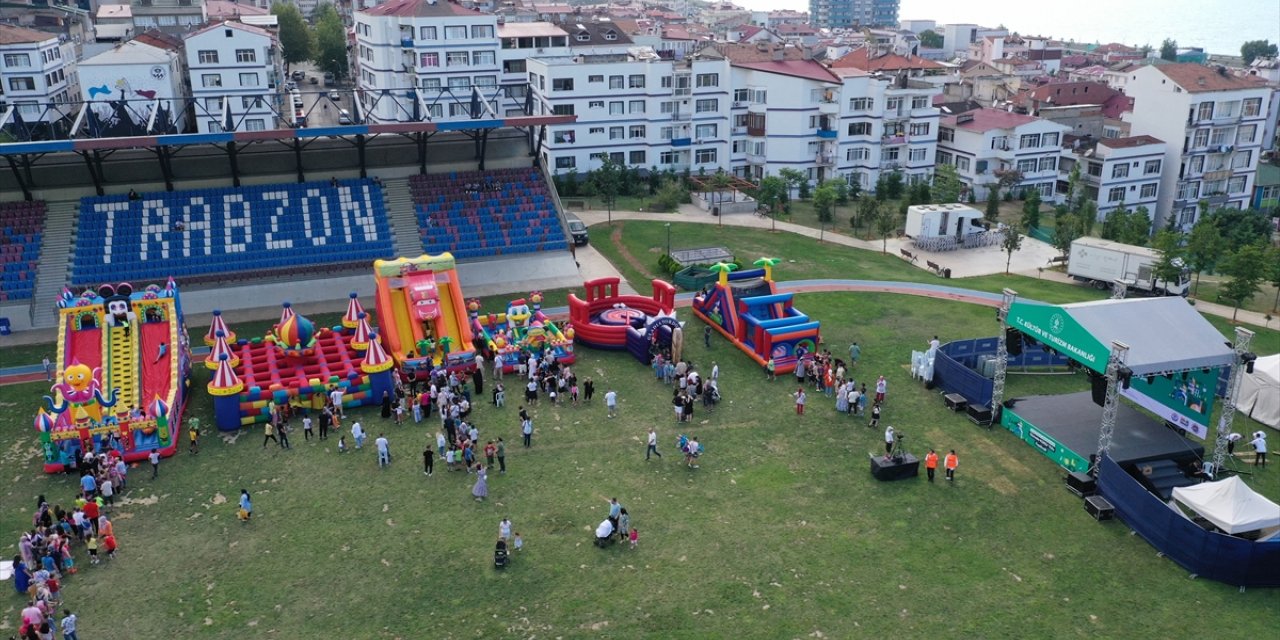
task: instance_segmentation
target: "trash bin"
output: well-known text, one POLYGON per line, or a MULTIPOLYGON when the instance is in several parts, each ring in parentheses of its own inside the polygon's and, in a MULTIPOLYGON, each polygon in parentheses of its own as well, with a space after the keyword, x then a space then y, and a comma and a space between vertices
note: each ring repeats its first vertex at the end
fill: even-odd
POLYGON ((712 210, 712 215, 715 216, 719 216, 720 214, 720 208, 719 206, 715 206, 712 210))
POLYGON ((949 268, 944 268, 943 271, 943 275, 944 279, 950 279, 951 277, 951 269, 949 268))

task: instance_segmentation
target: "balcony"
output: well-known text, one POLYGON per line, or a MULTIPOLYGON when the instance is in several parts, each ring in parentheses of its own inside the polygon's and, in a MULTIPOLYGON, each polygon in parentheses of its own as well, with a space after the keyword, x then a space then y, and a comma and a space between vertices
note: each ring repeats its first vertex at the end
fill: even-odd
POLYGON ((744 126, 737 127, 731 127, 731 135, 737 136, 748 135, 748 128, 744 126))
POLYGON ((835 158, 834 154, 826 153, 818 153, 815 158, 815 164, 819 166, 833 166, 835 163, 835 158))
POLYGON ((758 114, 762 114, 766 113, 767 109, 767 105, 763 103, 756 102, 752 102, 747 105, 748 113, 758 114))
POLYGON ((414 48, 414 41, 411 37, 407 38, 402 36, 401 41, 401 47, 406 49, 410 49, 414 48))
POLYGON ((897 161, 882 161, 880 165, 880 171, 896 171, 901 168, 901 164, 897 161))
POLYGON ((682 138, 671 138, 671 147, 689 147, 692 143, 692 139, 687 137, 682 138))
POLYGON ((671 114, 671 120, 679 122, 690 121, 692 117, 692 112, 686 111, 677 111, 671 114))
POLYGON ((908 143, 908 138, 904 135, 899 134, 895 135, 882 135, 882 144, 887 145, 902 145, 908 143))
POLYGON ((763 165, 767 163, 766 156, 760 154, 753 154, 749 152, 746 155, 746 163, 754 165, 763 165))
POLYGON ((766 131, 764 126, 757 127, 748 125, 746 128, 748 136, 755 137, 762 137, 766 136, 766 131))
POLYGON ((837 130, 830 128, 818 128, 814 131, 818 138, 829 140, 833 140, 837 138, 837 130))

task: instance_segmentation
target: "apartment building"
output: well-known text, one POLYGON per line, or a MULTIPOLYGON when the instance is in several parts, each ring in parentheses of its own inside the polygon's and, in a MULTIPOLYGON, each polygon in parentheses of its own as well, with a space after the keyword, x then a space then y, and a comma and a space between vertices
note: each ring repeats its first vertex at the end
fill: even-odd
POLYGON ((938 148, 940 110, 932 105, 933 98, 942 91, 937 85, 903 77, 877 75, 850 68, 832 68, 842 79, 839 133, 838 170, 849 182, 865 190, 872 190, 882 173, 900 172, 908 183, 930 180, 932 175, 938 148))
POLYGON ((1035 188, 1046 202, 1057 201, 1056 188, 1064 135, 1070 133, 1069 127, 1047 120, 997 109, 982 108, 963 113, 941 116, 937 148, 936 163, 953 164, 962 183, 979 200, 985 199, 1004 173, 1015 170, 1021 174, 1021 180, 1010 187, 1015 192, 1035 188))
POLYGON ((835 177, 839 150, 841 79, 815 60, 793 59, 756 60, 730 52, 729 57, 732 69, 732 102, 730 112, 735 133, 730 165, 735 174, 754 180, 767 175, 777 175, 782 168, 800 170, 815 182, 835 177))
POLYGON ((1211 67, 1189 62, 1145 66, 1132 70, 1124 90, 1134 101, 1133 111, 1126 117, 1134 136, 1151 136, 1166 142, 1164 163, 1155 223, 1164 226, 1171 217, 1179 228, 1188 229, 1196 222, 1199 201, 1207 201, 1211 207, 1247 207, 1252 194, 1267 121, 1271 89, 1252 77, 1238 77, 1211 67))
POLYGON ((26 121, 55 121, 65 115, 46 107, 51 103, 66 103, 79 97, 76 57, 71 43, 62 43, 58 35, 11 25, 0 24, 0 113, 7 106, 16 106, 16 112, 26 121))
POLYGON ((283 74, 279 43, 275 35, 265 29, 236 22, 228 21, 210 25, 190 33, 185 38, 185 54, 195 112, 195 123, 199 133, 214 133, 224 131, 249 131, 273 129, 281 125, 276 114, 281 113, 280 94, 277 90, 283 74))
POLYGON ((1065 189, 1065 181, 1077 163, 1081 166, 1080 174, 1084 196, 1097 202, 1098 221, 1103 220, 1108 213, 1122 207, 1131 211, 1144 206, 1153 218, 1158 205, 1161 176, 1164 168, 1165 143, 1148 135, 1119 138, 1081 138, 1068 135, 1065 142, 1066 151, 1060 162, 1059 170, 1062 180, 1058 187, 1065 189))
POLYGON ((130 0, 131 10, 135 32, 140 32, 155 29, 169 33, 183 33, 205 22, 204 3, 200 0, 130 0))
POLYGON ((136 113, 146 113, 152 104, 169 113, 177 130, 184 131, 186 119, 183 58, 178 47, 158 46, 159 39, 138 37, 78 63, 83 95, 81 99, 92 104, 95 112, 103 119, 109 119, 113 115, 112 101, 128 100, 136 113))
POLYGON ((896 26, 898 21, 899 0, 810 0, 810 23, 816 28, 837 28, 883 26, 896 26))

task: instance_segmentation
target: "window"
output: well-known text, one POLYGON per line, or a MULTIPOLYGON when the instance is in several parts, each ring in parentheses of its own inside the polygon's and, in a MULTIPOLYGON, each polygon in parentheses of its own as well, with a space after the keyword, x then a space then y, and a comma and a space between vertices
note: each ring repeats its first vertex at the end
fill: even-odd
POLYGON ((605 131, 604 127, 589 127, 589 134, 596 135, 604 135, 605 131))
POLYGON ((475 39, 494 38, 494 27, 491 25, 473 25, 471 28, 471 37, 475 39))
POLYGON ((1018 171, 1025 174, 1035 172, 1038 165, 1037 160, 1033 158, 1034 159, 1027 159, 1019 160, 1016 166, 1018 171))
POLYGON ((700 88, 707 87, 718 87, 719 83, 719 75, 715 73, 708 73, 706 74, 697 74, 695 79, 696 83, 696 87, 700 88))
POLYGON ((573 144, 576 138, 574 130, 570 129, 571 130, 563 130, 554 132, 553 137, 554 142, 558 144, 573 144))
POLYGON ((589 101, 588 108, 594 109, 599 108, 604 108, 604 101, 589 101))
POLYGON ((242 109, 253 109, 261 106, 258 97, 252 96, 243 96, 240 101, 241 103, 242 109))
POLYGON ((927 160, 927 148, 922 147, 920 148, 913 148, 908 151, 908 160, 912 162, 919 162, 927 160))
POLYGON ((437 40, 437 27, 433 26, 424 26, 419 28, 420 40, 437 40))
POLYGON ((572 156, 564 156, 555 158, 555 169, 572 169, 576 167, 576 158, 572 156))
POLYGON ((642 150, 634 150, 629 152, 629 163, 632 165, 644 165, 646 162, 646 151, 642 150))
POLYGON ((19 54, 4 54, 3 58, 4 66, 9 68, 20 67, 26 67, 30 66, 30 59, 29 55, 25 53, 19 54))
POLYGON ((1229 128, 1216 128, 1212 130, 1209 144, 1211 147, 1227 145, 1231 143, 1233 137, 1231 136, 1232 130, 1229 128))
POLYGON ((1126 162, 1113 165, 1112 178, 1126 178, 1129 174, 1129 164, 1126 162))
POLYGON ((466 26, 445 26, 445 38, 448 40, 467 39, 468 35, 468 30, 466 26))
POLYGON ((625 127, 621 126, 614 126, 609 128, 609 140, 620 140, 625 139, 625 127))
POLYGON ((1237 145, 1246 145, 1252 143, 1256 135, 1257 129, 1257 125, 1255 124, 1240 126, 1237 131, 1236 142, 1237 145))
POLYGON ((574 106, 571 104, 563 104, 561 105, 554 105, 552 111, 553 115, 574 115, 574 106))
POLYGON ((949 152, 938 150, 935 155, 935 164, 952 164, 954 160, 954 155, 949 152))
POLYGON ((631 100, 628 105, 629 113, 638 114, 645 113, 646 109, 645 102, 644 100, 631 100))
POLYGON ((471 84, 470 78, 464 77, 454 77, 448 79, 448 87, 452 90, 463 91, 470 90, 471 84))
POLYGON ((574 78, 557 78, 552 80, 552 91, 572 91, 574 88, 574 78))
POLYGON ((1055 185, 1053 182, 1038 184, 1032 188, 1036 188, 1043 199, 1048 199, 1053 197, 1055 185))
POLYGON ((252 49, 237 49, 235 52, 237 63, 256 63, 256 52, 252 49))
POLYGON ((604 80, 604 75, 588 75, 588 83, 602 83, 604 80))
POLYGON ((1156 197, 1158 187, 1158 183, 1149 183, 1141 186, 1140 197, 1144 199, 1150 199, 1156 197))
POLYGON ((1194 133, 1193 140, 1191 147, 1194 148, 1202 148, 1208 145, 1209 135, 1209 129, 1199 129, 1194 133))
POLYGON ((1262 98, 1251 98, 1243 101, 1242 108, 1242 117, 1255 117, 1261 114, 1262 98))
POLYGON ((469 66, 469 52, 446 52, 446 67, 469 66))
POLYGON ((258 119, 247 119, 245 122, 245 130, 250 131, 262 131, 266 129, 265 120, 260 118, 258 119))
POLYGON ((958 171, 967 172, 969 171, 971 162, 970 158, 963 156, 957 155, 955 159, 955 165, 958 171))
POLYGON ((421 85, 422 89, 432 91, 440 91, 442 88, 442 80, 439 78, 422 78, 421 85))
POLYGON ((1212 119, 1214 110, 1214 103, 1210 101, 1200 103, 1198 107, 1198 113, 1197 120, 1207 120, 1212 119))
POLYGON ((850 110, 855 111, 867 111, 872 109, 874 105, 874 100, 871 98, 852 98, 850 101, 850 110))
POLYGON ((258 86, 259 82, 257 73, 239 73, 239 83, 241 87, 253 87, 258 86))
POLYGON ((711 164, 717 162, 717 150, 712 148, 713 149, 698 149, 695 154, 695 162, 698 164, 711 164))
POLYGON ((628 88, 645 88, 645 75, 635 74, 628 77, 628 88))
POLYGON ((698 99, 695 104, 695 113, 701 113, 714 112, 718 111, 718 99, 698 99))
POLYGON ((620 75, 614 75, 609 77, 609 89, 620 89, 624 88, 624 76, 620 75))
POLYGON ((628 137, 631 139, 642 139, 646 137, 647 134, 645 125, 630 125, 628 132, 628 137))
POLYGON ((1056 147, 1059 143, 1059 133, 1053 132, 1055 133, 1048 133, 1042 134, 1042 147, 1056 147))
POLYGON ((896 114, 900 110, 902 99, 900 98, 889 98, 886 103, 886 113, 891 114, 896 114))
POLYGON ((660 128, 660 134, 659 138, 662 140, 669 140, 673 139, 674 135, 674 128, 669 126, 660 128))
POLYGON ((1041 144, 1041 134, 1025 134, 1020 136, 1020 144, 1019 148, 1038 148, 1041 144))
POLYGON ((1252 155, 1250 151, 1237 151, 1231 158, 1231 169, 1247 169, 1249 168, 1252 155))
POLYGON ((1193 200, 1197 198, 1199 194, 1199 189, 1200 183, 1197 181, 1192 181, 1190 182, 1184 183, 1179 186, 1178 199, 1183 200, 1193 200))
POLYGON ((863 122, 857 122, 849 124, 848 133, 851 136, 867 136, 871 135, 871 123, 863 122))
POLYGON ((949 142, 954 141, 954 129, 943 127, 939 127, 939 142, 949 142))
POLYGON ((897 162, 900 157, 899 148, 897 147, 888 148, 882 149, 881 159, 882 163, 888 163, 897 162))
POLYGON ((1236 176, 1229 179, 1227 185, 1227 193, 1232 194, 1244 193, 1247 183, 1247 176, 1236 176))
POLYGON ((1088 175, 1096 177, 1101 177, 1102 173, 1102 163, 1094 162, 1089 163, 1086 171, 1088 175))
POLYGON ((1187 175, 1198 175, 1204 172, 1204 168, 1205 156, 1199 155, 1201 156, 1195 156, 1190 159, 1187 175))
POLYGON ((427 106, 429 117, 437 119, 443 118, 443 104, 431 104, 427 106))
POLYGON ((222 85, 221 74, 203 74, 201 77, 202 87, 221 87, 222 85))
POLYGON ((717 126, 714 122, 707 124, 700 124, 695 127, 695 137, 699 139, 715 138, 717 135, 717 126))
POLYGON ((733 99, 734 103, 745 103, 749 101, 750 97, 750 91, 747 89, 734 89, 733 99))
POLYGON ((439 54, 433 52, 431 53, 424 53, 420 54, 420 66, 425 67, 439 67, 439 54))
POLYGON ((870 160, 870 149, 866 147, 852 147, 846 151, 846 159, 851 161, 866 160, 870 160))
POLYGON ((223 106, 222 98, 205 98, 205 109, 210 112, 217 112, 222 110, 223 106))
POLYGON ((667 151, 660 154, 660 164, 665 165, 670 165, 678 163, 679 155, 675 152, 667 151))
POLYGON ((1125 190, 1124 187, 1114 187, 1109 190, 1107 201, 1108 203, 1123 202, 1125 190))
POLYGON ((1144 175, 1152 175, 1160 173, 1162 161, 1160 160, 1147 160, 1144 165, 1144 175))
POLYGON ((625 113, 624 109, 625 105, 622 101, 611 101, 609 104, 609 115, 624 115, 625 113))
POLYGON ((991 148, 995 150, 1009 150, 1009 142, 1007 136, 997 136, 992 139, 991 148))
POLYGON ((461 117, 470 116, 469 109, 469 105, 454 103, 449 104, 449 117, 461 117))
POLYGON ((660 113, 665 114, 674 113, 675 109, 675 103, 671 101, 664 101, 660 103, 660 113))
POLYGON ((214 50, 198 50, 198 62, 201 64, 218 64, 219 60, 218 51, 214 50))
POLYGON ((909 131, 910 135, 914 137, 917 136, 928 136, 930 132, 931 124, 927 122, 923 123, 914 123, 910 124, 909 131))
POLYGON ((1058 161, 1058 157, 1046 157, 1040 159, 1038 170, 1042 172, 1057 170, 1058 161))
POLYGON ((493 65, 496 63, 495 52, 491 51, 477 51, 472 53, 472 64, 477 65, 493 65))
POLYGON ((916 96, 912 98, 911 109, 922 109, 930 107, 930 98, 927 96, 916 96))

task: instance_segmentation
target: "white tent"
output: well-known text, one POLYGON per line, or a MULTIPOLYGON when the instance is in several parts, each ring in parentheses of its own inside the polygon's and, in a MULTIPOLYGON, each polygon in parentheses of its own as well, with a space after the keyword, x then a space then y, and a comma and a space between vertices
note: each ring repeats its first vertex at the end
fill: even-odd
POLYGON ((1280 429, 1280 354, 1259 358, 1254 364, 1254 373, 1244 373, 1239 386, 1237 409, 1258 422, 1276 429, 1280 429))
POLYGON ((1222 480, 1174 488, 1172 494, 1174 499, 1188 507, 1228 534, 1235 534, 1280 526, 1280 506, 1249 488, 1238 476, 1231 476, 1222 480))

